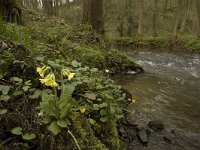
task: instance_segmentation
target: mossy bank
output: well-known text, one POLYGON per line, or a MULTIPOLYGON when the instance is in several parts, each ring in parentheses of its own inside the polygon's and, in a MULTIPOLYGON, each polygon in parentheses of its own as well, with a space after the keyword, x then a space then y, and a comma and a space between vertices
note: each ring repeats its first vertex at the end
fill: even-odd
POLYGON ((173 40, 172 39, 172 38, 165 36, 167 37, 123 37, 115 38, 113 39, 116 46, 122 47, 137 48, 148 48, 152 50, 163 50, 178 51, 194 53, 200 53, 200 39, 196 37, 192 36, 179 36, 177 39, 173 40))

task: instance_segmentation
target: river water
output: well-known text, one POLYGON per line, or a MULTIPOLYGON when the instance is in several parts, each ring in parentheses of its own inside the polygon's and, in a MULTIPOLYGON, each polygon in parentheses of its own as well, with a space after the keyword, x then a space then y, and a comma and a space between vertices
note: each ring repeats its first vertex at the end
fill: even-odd
POLYGON ((157 119, 161 119, 167 128, 180 130, 190 134, 200 135, 200 54, 195 54, 163 52, 158 52, 140 51, 138 52, 128 51, 127 54, 135 59, 138 63, 142 65, 145 71, 145 73, 134 76, 125 76, 115 77, 115 80, 130 92, 137 101, 129 106, 129 110, 133 112, 132 117, 136 120, 140 120, 139 124, 146 123, 150 120, 157 119))

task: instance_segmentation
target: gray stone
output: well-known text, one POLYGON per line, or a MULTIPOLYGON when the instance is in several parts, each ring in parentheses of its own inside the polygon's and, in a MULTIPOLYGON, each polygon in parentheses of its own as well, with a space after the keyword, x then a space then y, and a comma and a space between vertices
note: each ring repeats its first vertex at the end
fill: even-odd
POLYGON ((132 75, 134 75, 138 73, 134 71, 133 71, 128 71, 127 74, 132 75))
POLYGON ((154 121, 150 121, 148 124, 149 128, 153 129, 155 131, 160 131, 164 130, 164 125, 162 121, 160 120, 152 120, 154 121))
POLYGON ((167 143, 171 144, 172 142, 172 141, 169 137, 165 136, 163 136, 163 140, 167 143))
POLYGON ((138 136, 140 140, 143 144, 147 144, 148 143, 148 139, 147 134, 145 129, 141 129, 138 133, 138 136))

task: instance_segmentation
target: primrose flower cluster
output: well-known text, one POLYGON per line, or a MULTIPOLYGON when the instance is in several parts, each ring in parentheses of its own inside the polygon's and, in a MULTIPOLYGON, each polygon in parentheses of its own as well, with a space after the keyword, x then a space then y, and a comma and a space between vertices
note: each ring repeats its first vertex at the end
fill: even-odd
MULTIPOLYGON (((40 81, 41 83, 47 85, 45 86, 56 87, 58 86, 58 83, 56 83, 55 78, 55 76, 50 67, 45 66, 41 67, 43 68, 37 67, 36 71, 38 72, 42 79, 40 79, 40 81)), ((62 69, 61 73, 64 78, 65 76, 69 78, 67 79, 70 80, 74 77, 75 73, 71 73, 68 69, 62 69)))

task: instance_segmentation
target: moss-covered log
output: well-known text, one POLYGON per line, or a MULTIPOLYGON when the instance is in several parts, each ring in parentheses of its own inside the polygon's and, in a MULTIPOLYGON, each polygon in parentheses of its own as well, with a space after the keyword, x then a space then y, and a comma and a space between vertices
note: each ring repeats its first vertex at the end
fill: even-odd
POLYGON ((11 22, 19 24, 21 24, 21 10, 19 6, 17 4, 15 0, 0 0, 0 19, 4 21, 11 22))

